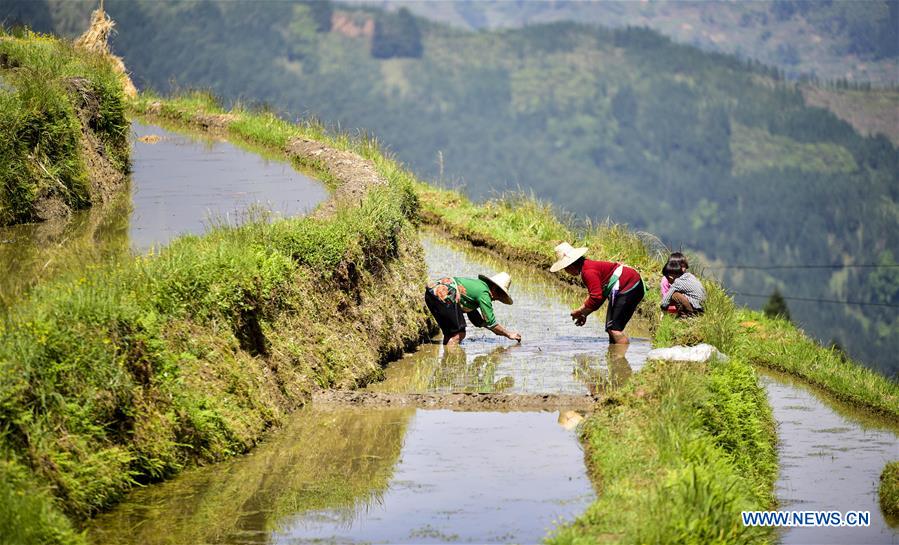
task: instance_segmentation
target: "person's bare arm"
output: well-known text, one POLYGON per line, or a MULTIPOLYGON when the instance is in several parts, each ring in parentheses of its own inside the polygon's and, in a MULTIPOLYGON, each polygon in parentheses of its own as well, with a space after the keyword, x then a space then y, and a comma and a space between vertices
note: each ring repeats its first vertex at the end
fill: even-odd
POLYGON ((521 336, 519 333, 510 331, 501 325, 497 324, 490 329, 495 335, 502 336, 506 337, 517 342, 521 342, 521 336))

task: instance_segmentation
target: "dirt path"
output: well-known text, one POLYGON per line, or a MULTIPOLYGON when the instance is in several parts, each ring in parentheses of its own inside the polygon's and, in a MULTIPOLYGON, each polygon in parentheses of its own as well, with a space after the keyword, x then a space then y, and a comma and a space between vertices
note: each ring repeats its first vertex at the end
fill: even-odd
POLYGON ((349 406, 403 407, 414 407, 434 409, 450 409, 458 411, 545 411, 568 410, 592 410, 598 399, 590 395, 548 394, 506 394, 484 393, 393 393, 335 390, 313 393, 312 406, 332 405, 349 406))

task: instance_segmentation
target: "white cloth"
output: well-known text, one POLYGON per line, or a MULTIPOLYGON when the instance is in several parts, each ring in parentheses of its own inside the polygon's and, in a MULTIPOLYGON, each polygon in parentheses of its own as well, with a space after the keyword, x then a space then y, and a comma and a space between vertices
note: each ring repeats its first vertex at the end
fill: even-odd
POLYGON ((650 350, 647 355, 647 360, 654 360, 703 363, 715 359, 719 361, 728 361, 727 356, 711 345, 705 343, 694 346, 675 346, 650 350))

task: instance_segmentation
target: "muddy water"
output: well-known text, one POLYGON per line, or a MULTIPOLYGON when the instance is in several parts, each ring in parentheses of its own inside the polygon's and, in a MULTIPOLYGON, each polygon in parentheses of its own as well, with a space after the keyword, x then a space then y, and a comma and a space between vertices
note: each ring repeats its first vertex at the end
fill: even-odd
POLYGON ((879 476, 886 463, 899 457, 899 424, 877 419, 839 403, 830 400, 789 377, 764 372, 762 376, 778 425, 780 473, 776 488, 781 510, 871 511, 870 527, 864 528, 792 528, 782 533, 782 542, 788 544, 899 543, 899 521, 886 521, 879 508, 877 494, 879 476))
POLYGON ((232 223, 241 219, 247 209, 257 205, 286 217, 305 214, 328 196, 322 184, 295 171, 289 163, 282 160, 270 160, 223 141, 200 139, 195 136, 176 133, 159 127, 134 123, 131 128, 134 135, 132 180, 134 208, 131 218, 130 235, 133 247, 142 250, 156 244, 163 244, 182 233, 200 234, 211 221, 232 223))
POLYGON ((155 245, 165 244, 178 234, 201 234, 211 221, 234 223, 245 217, 248 208, 263 208, 284 216, 304 214, 328 196, 322 184, 294 170, 288 162, 266 159, 226 142, 204 139, 192 134, 179 134, 161 127, 133 123, 131 194, 122 193, 105 205, 78 212, 68 219, 0 228, 0 306, 8 306, 36 283, 68 270, 83 270, 90 264, 103 262, 133 251, 142 252, 155 245))
POLYGON ((631 337, 631 344, 624 351, 616 347, 611 351, 602 327, 604 309, 589 318, 586 327, 574 327, 568 313, 583 301, 585 290, 562 288, 551 278, 466 246, 439 241, 435 234, 423 237, 430 277, 491 275, 503 270, 512 275, 511 295, 515 303, 511 307, 495 301, 494 308, 498 322, 522 334, 521 344, 494 335, 488 330, 468 325, 466 338, 456 350, 445 350, 438 344, 423 345, 420 349, 388 367, 386 380, 369 386, 369 390, 389 392, 449 392, 453 391, 523 393, 599 393, 611 383, 621 383, 641 368, 651 347, 645 325, 633 320, 626 331, 631 337))
POLYGON ((574 434, 560 426, 554 413, 461 413, 404 409, 342 409, 321 411, 313 408, 301 411, 286 428, 248 456, 207 468, 192 470, 167 483, 134 492, 116 510, 96 518, 88 535, 95 544, 306 543, 432 543, 455 542, 498 543, 531 543, 539 541, 562 519, 583 512, 593 496, 574 434))
MULTIPOLYGON (((136 492, 112 512, 97 518, 89 534, 96 544, 251 543, 538 543, 561 522, 581 514, 595 497, 573 425, 579 417, 572 412, 456 412, 445 410, 313 407, 300 412, 265 445, 240 460, 191 471, 171 481, 136 492)), ((496 309, 502 321, 521 331, 525 339, 521 345, 473 331, 460 350, 444 353, 440 345, 430 345, 389 367, 383 387, 392 391, 588 391, 591 384, 601 385, 608 371, 607 346, 597 327, 579 329, 570 324, 566 311, 579 297, 573 292, 559 291, 552 283, 490 258, 428 239, 425 244, 428 264, 433 273, 475 274, 503 269, 512 273, 515 305, 496 309)), ((627 355, 629 371, 611 371, 623 376, 639 369, 649 343, 639 340, 627 355)))

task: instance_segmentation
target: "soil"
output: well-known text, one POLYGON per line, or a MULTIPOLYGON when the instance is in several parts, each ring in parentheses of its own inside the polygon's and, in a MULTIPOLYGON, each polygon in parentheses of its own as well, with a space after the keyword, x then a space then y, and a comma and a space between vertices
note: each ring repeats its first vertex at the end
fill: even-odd
POLYGON ((551 411, 580 409, 591 411, 599 399, 590 395, 540 394, 453 393, 390 393, 341 390, 322 390, 313 394, 312 401, 313 406, 330 405, 388 407, 413 407, 433 409, 449 409, 461 411, 551 411))
MULTIPOLYGON (((111 162, 104 144, 90 128, 90 121, 100 116, 100 105, 98 96, 94 93, 86 79, 74 77, 67 81, 70 92, 77 95, 76 109, 81 125, 81 151, 90 182, 90 204, 93 206, 105 204, 120 190, 125 186, 128 178, 128 170, 120 170, 111 162)), ((63 218, 71 213, 71 208, 57 192, 50 192, 34 204, 34 214, 37 220, 44 221, 63 218)))
MULTIPOLYGON (((222 134, 227 132, 229 124, 235 120, 236 116, 232 114, 217 114, 195 113, 189 116, 187 123, 200 129, 215 134, 222 134)), ((151 116, 166 117, 162 110, 162 102, 157 101, 150 104, 147 108, 146 114, 151 116)))
POLYGON ((387 181, 379 175, 373 163, 355 153, 336 149, 315 141, 303 138, 295 138, 288 142, 285 150, 289 156, 303 164, 310 165, 325 172, 335 183, 336 188, 331 198, 317 209, 313 217, 324 219, 332 216, 341 204, 360 204, 370 186, 387 185, 387 181))

